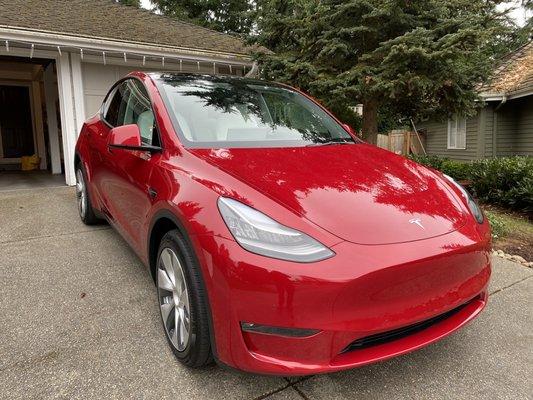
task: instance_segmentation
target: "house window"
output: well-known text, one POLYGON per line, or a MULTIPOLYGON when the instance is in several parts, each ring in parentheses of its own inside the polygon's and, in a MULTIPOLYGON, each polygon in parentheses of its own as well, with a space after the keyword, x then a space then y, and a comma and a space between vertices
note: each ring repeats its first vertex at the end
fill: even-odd
POLYGON ((466 118, 458 116, 454 116, 454 117, 448 120, 448 130, 447 137, 448 135, 447 148, 450 149, 466 149, 466 118))

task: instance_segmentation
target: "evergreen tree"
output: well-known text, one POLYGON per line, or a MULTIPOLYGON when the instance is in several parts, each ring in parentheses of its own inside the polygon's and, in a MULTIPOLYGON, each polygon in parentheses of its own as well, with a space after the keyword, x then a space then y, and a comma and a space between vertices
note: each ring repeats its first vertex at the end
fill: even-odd
POLYGON ((251 12, 254 4, 253 0, 151 0, 157 10, 166 15, 172 16, 179 19, 189 21, 196 24, 226 33, 241 34, 245 35, 251 33, 253 20, 251 12))
POLYGON ((500 0, 257 0, 257 20, 258 33, 254 41, 274 51, 272 55, 267 54, 257 55, 262 63, 262 73, 265 78, 285 81, 308 91, 332 109, 341 119, 348 106, 360 103, 364 105, 362 130, 365 137, 372 139, 378 130, 378 114, 408 118, 438 117, 444 118, 453 113, 471 114, 479 103, 475 87, 489 76, 495 56, 495 44, 507 35, 511 25, 505 13, 500 13, 495 9, 500 0))

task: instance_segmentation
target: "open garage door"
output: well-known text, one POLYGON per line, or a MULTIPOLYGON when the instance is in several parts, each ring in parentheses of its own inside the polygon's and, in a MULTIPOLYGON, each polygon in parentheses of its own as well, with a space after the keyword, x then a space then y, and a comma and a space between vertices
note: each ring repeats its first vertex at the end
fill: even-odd
POLYGON ((0 59, 0 190, 4 190, 63 184, 61 156, 61 134, 58 109, 59 109, 57 81, 54 60, 46 59, 3 56, 0 59))

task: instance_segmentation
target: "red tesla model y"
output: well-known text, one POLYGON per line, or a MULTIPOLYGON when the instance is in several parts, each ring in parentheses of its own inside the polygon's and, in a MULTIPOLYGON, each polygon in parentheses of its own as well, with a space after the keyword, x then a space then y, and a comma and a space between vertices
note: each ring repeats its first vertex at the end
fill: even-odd
POLYGON ((287 86, 251 79, 184 74, 135 72, 115 84, 108 93, 99 113, 85 122, 77 143, 75 161, 79 215, 87 225, 105 219, 125 238, 151 272, 155 283, 163 330, 176 357, 187 366, 199 367, 213 361, 252 372, 282 375, 304 375, 351 368, 406 353, 445 337, 477 316, 486 304, 490 267, 490 232, 488 223, 470 195, 451 178, 359 140, 350 129, 308 96, 287 86))

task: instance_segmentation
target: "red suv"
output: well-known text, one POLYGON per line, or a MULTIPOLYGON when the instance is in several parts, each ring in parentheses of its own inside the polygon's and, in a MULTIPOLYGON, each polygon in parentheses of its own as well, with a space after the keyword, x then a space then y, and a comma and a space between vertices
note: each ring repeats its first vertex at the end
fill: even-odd
POLYGON ((80 218, 89 225, 104 218, 125 238, 151 272, 155 282, 164 331, 177 358, 187 366, 200 367, 214 359, 242 370, 283 375, 300 375, 345 369, 403 354, 443 338, 475 317, 485 307, 490 273, 490 228, 480 209, 465 190, 448 177, 358 139, 352 130, 303 93, 284 85, 249 79, 183 74, 136 72, 114 84, 98 113, 84 124, 76 148, 77 193, 80 218))

